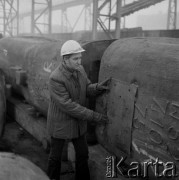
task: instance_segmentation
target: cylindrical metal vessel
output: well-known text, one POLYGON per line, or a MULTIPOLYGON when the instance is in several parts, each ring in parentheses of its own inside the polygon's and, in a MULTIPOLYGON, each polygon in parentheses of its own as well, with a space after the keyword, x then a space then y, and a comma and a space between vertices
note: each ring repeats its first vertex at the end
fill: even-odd
POLYGON ((110 85, 110 92, 100 97, 97 102, 97 111, 107 113, 111 123, 105 126, 98 126, 96 130, 97 136, 99 141, 104 147, 121 159, 121 155, 126 155, 140 160, 153 159, 158 158, 162 161, 172 161, 179 165, 179 39, 157 38, 130 38, 116 41, 109 46, 102 57, 99 76, 99 81, 101 81, 108 77, 112 78, 110 85))
MULTIPOLYGON (((16 37, 14 38, 4 38, 0 40, 0 45, 8 51, 7 59, 8 65, 2 69, 5 74, 6 78, 6 82, 12 84, 14 89, 20 94, 24 96, 27 101, 31 104, 34 105, 45 115, 47 114, 48 102, 49 98, 48 89, 48 79, 52 71, 57 68, 61 60, 60 54, 58 57, 61 47, 64 42, 50 39, 34 37, 16 37)), ((82 64, 83 64, 87 73, 91 78, 93 82, 97 80, 99 68, 99 64, 97 69, 94 73, 90 73, 94 70, 93 64, 96 62, 100 62, 101 57, 104 51, 109 45, 113 41, 98 41, 84 44, 83 47, 87 50, 83 54, 82 64)))
POLYGON ((6 83, 12 84, 14 89, 20 94, 23 95, 28 102, 36 106, 43 114, 47 114, 48 102, 48 97, 49 97, 47 88, 48 78, 51 71, 55 69, 58 65, 58 61, 56 57, 57 50, 62 46, 62 42, 41 38, 4 38, 0 40, 0 44, 3 48, 7 50, 8 53, 7 58, 8 66, 2 69, 5 74, 6 78, 6 83))
POLYGON ((28 160, 22 157, 12 153, 2 152, 0 154, 0 179, 7 180, 49 180, 49 179, 45 173, 38 167, 34 164, 28 160))

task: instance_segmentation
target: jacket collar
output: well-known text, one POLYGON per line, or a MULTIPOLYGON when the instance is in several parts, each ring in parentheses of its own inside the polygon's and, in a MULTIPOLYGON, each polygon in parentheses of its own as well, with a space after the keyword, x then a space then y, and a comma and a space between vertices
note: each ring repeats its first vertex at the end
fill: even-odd
POLYGON ((73 74, 66 66, 63 62, 62 62, 59 67, 59 69, 69 80, 73 74))

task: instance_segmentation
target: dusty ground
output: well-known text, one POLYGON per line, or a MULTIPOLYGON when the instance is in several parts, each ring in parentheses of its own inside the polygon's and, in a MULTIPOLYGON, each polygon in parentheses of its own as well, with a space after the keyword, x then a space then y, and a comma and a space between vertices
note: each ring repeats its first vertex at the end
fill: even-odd
MULTIPOLYGON (((42 147, 40 143, 36 140, 28 133, 24 130, 15 122, 7 122, 5 127, 5 131, 3 136, 1 140, 0 141, 0 150, 3 151, 10 151, 22 156, 23 157, 24 157, 31 161, 38 166, 44 171, 46 172, 47 166, 48 155, 42 147)), ((74 176, 74 172, 73 171, 70 163, 68 162, 62 162, 62 166, 61 179, 64 180, 72 180, 74 176)))

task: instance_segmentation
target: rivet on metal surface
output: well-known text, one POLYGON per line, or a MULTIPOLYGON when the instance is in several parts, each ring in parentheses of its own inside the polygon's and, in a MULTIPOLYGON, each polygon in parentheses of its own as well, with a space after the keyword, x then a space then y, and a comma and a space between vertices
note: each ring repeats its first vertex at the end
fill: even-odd
POLYGON ((173 140, 176 140, 178 137, 178 133, 175 129, 175 128, 171 126, 170 128, 169 126, 168 133, 168 137, 173 140), (175 135, 171 135, 172 131, 176 132, 175 133, 175 135))
POLYGON ((152 119, 150 119, 151 122, 157 125, 162 128, 164 128, 164 126, 160 123, 152 119))
POLYGON ((152 130, 154 129, 150 130, 149 135, 150 133, 150 140, 155 143, 158 144, 162 144, 162 138, 160 134, 154 130, 152 130), (159 141, 157 140, 153 137, 151 137, 152 135, 152 133, 154 133, 153 136, 154 134, 156 135, 161 139, 159 141))

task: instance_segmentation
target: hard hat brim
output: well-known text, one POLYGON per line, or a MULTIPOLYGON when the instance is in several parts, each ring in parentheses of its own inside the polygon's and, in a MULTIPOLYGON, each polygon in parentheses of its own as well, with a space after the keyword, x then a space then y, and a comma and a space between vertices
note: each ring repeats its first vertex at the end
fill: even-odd
POLYGON ((75 51, 72 52, 62 53, 61 56, 73 54, 81 53, 85 51, 82 47, 80 50, 73 52, 75 51))

